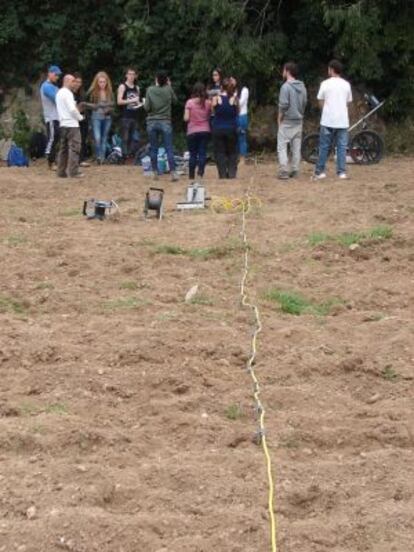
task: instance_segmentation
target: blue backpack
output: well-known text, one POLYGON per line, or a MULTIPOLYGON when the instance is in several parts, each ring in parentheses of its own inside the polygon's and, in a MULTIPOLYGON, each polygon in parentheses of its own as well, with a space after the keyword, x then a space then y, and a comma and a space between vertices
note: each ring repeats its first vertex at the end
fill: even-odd
POLYGON ((17 167, 29 167, 29 162, 22 149, 16 146, 17 145, 12 145, 9 151, 7 159, 7 165, 10 167, 16 166, 17 167))

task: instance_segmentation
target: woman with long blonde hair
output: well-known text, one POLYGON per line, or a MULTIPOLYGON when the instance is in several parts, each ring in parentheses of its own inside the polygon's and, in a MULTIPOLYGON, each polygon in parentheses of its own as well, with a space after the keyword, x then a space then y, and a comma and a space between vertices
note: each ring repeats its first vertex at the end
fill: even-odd
POLYGON ((112 122, 111 114, 114 108, 114 98, 111 80, 106 72, 101 71, 96 74, 88 91, 90 102, 86 106, 92 109, 92 129, 94 137, 96 157, 97 164, 101 164, 105 160, 108 137, 112 122))

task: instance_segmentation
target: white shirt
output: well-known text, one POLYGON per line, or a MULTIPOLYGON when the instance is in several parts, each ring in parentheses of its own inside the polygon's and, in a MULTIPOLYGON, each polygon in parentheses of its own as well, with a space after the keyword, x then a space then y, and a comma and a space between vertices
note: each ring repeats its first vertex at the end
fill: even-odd
POLYGON ((76 105, 73 94, 68 88, 62 87, 56 95, 56 106, 58 114, 60 126, 65 127, 74 128, 79 127, 79 121, 83 121, 83 116, 81 115, 76 107, 76 105))
POLYGON ((241 91, 240 97, 239 100, 239 115, 247 115, 248 111, 248 107, 249 91, 247 87, 243 87, 241 91))
POLYGON ((321 120, 321 125, 332 128, 349 128, 348 103, 352 102, 352 96, 351 87, 348 81, 340 77, 331 77, 321 83, 317 98, 324 101, 321 120))

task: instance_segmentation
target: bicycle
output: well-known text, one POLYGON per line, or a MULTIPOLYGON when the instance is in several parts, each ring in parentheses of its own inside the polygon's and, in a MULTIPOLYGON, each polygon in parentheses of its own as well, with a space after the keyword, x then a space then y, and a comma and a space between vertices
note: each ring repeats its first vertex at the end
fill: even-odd
MULTIPOLYGON (((364 98, 370 110, 365 115, 349 128, 349 143, 347 151, 347 156, 349 155, 354 163, 362 165, 367 165, 379 163, 383 157, 384 151, 384 143, 383 139, 377 132, 368 129, 368 125, 367 120, 384 105, 385 100, 380 102, 374 95, 365 94, 364 98), (352 135, 353 130, 362 125, 362 130, 352 135)), ((308 162, 315 165, 319 156, 319 133, 313 133, 305 136, 302 142, 302 157, 308 162)))

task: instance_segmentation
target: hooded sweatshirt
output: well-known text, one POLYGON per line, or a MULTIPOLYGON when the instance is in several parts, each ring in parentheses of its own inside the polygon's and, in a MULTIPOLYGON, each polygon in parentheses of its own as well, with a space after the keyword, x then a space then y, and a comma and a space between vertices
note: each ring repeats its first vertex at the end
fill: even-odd
POLYGON ((298 80, 293 80, 291 81, 287 81, 281 86, 279 97, 279 109, 283 116, 283 121, 301 122, 303 119, 307 101, 307 92, 303 82, 298 80))
POLYGON ((177 99, 173 90, 170 85, 160 86, 152 85, 147 90, 144 107, 147 112, 147 120, 160 121, 171 121, 171 111, 172 103, 176 103, 177 99))

